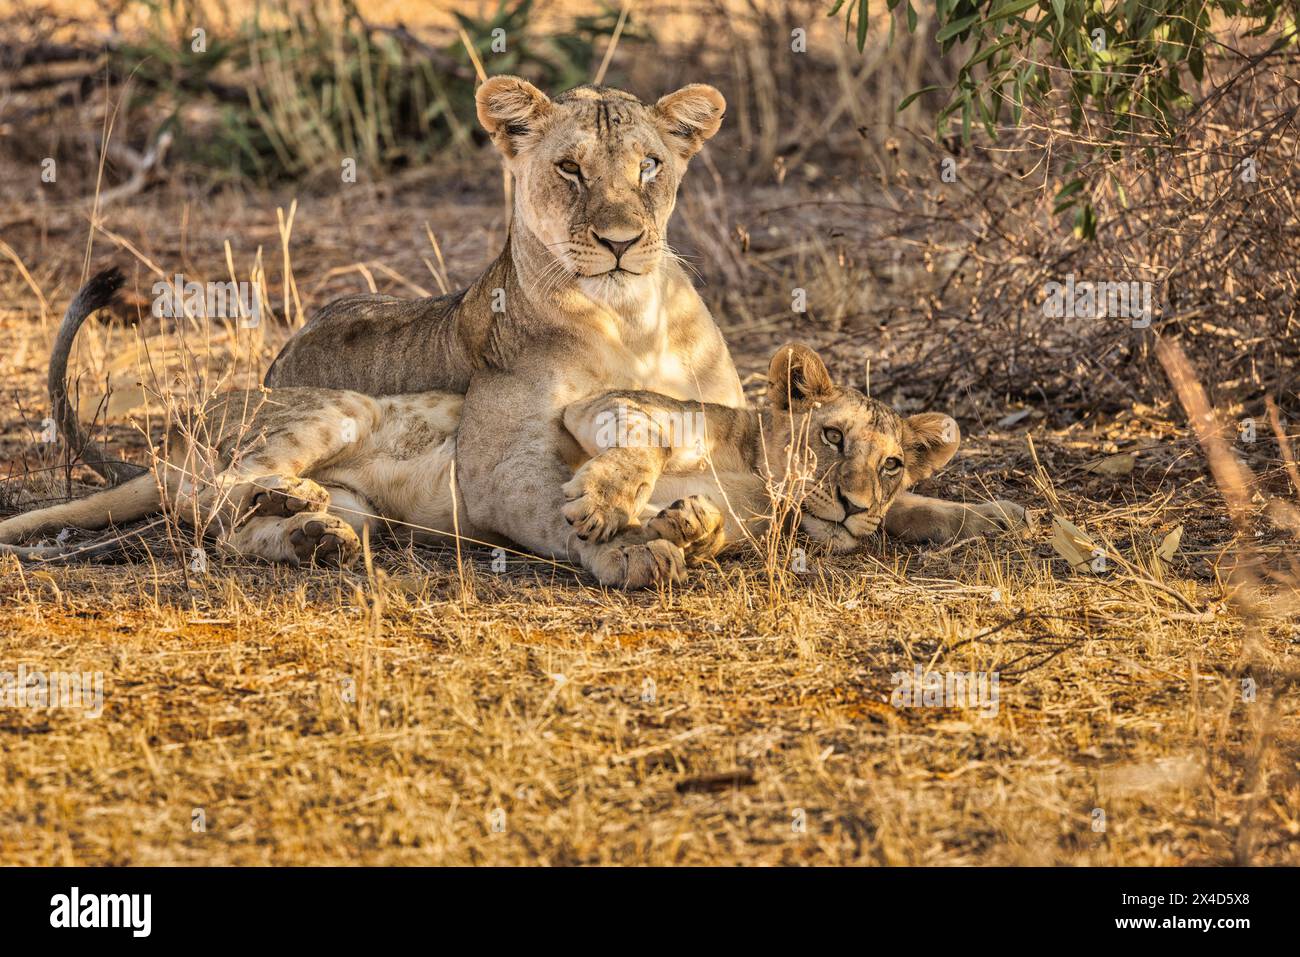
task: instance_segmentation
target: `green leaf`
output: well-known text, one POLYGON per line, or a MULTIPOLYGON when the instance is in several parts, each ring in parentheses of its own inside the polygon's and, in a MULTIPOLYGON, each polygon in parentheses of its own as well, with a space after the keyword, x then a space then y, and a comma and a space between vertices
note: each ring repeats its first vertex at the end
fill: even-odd
POLYGON ((975 13, 949 23, 936 34, 935 40, 941 43, 963 33, 973 24, 980 19, 980 15, 975 13))
POLYGON ((863 52, 865 48, 865 44, 867 36, 869 20, 868 13, 869 0, 859 0, 858 8, 857 41, 857 45, 859 52, 863 52))
POLYGON ((1081 190, 1085 184, 1085 180, 1081 178, 1077 178, 1058 191, 1054 198, 1058 202, 1065 198, 1073 195, 1081 190))
POLYGON ((1010 34, 997 42, 977 51, 961 69, 967 71, 988 59, 1007 46, 1021 39, 1015 34, 1010 34))
POLYGON ((1056 18, 1059 31, 1065 32, 1065 0, 1051 0, 1051 4, 1056 18))
POLYGON ((901 101, 897 109, 898 113, 903 110, 919 97, 928 92, 944 89, 943 85, 930 85, 909 94, 901 101))
POLYGON ((1074 233, 1077 238, 1086 241, 1091 241, 1095 239, 1097 222, 1096 217, 1091 204, 1085 202, 1076 216, 1074 227, 1074 233))
POLYGON ((1017 15, 1030 8, 1038 5, 1039 0, 1012 0, 1007 5, 992 12, 984 22, 988 24, 1017 15))

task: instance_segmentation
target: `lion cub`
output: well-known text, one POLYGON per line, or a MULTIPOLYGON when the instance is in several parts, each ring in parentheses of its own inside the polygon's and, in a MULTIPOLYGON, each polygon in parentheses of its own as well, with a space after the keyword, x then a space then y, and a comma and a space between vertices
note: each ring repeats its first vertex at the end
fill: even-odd
POLYGON ((947 542, 1025 524, 1024 508, 1005 500, 969 505, 914 495, 908 488, 943 467, 957 451, 961 435, 954 419, 936 412, 906 417, 855 389, 836 386, 819 355, 804 345, 792 344, 780 347, 769 364, 767 408, 757 409, 684 402, 646 392, 612 391, 566 407, 564 425, 589 457, 566 486, 565 517, 581 539, 612 544, 601 555, 595 570, 600 579, 641 584, 682 574, 682 566, 712 557, 729 543, 763 534, 774 520, 794 525, 804 537, 836 553, 853 551, 878 530, 912 542, 947 542))
MULTIPOLYGON (((911 541, 946 541, 1022 523, 1024 510, 1008 501, 966 505, 911 495, 907 487, 940 469, 958 449, 957 424, 945 414, 925 413, 905 418, 856 390, 836 386, 815 351, 793 344, 779 349, 769 365, 768 407, 761 410, 677 401, 653 393, 613 390, 566 407, 561 425, 586 455, 565 489, 564 516, 579 539, 600 545, 594 572, 603 584, 633 588, 684 577, 687 565, 714 556, 728 543, 762 532, 771 521, 790 517, 804 536, 837 552, 851 551, 879 529, 911 541), (891 519, 890 506, 909 499, 904 519, 891 519)), ((453 479, 462 396, 436 392, 376 398, 341 390, 292 388, 225 393, 169 427, 150 474, 79 500, 0 521, 0 544, 70 526, 96 530, 168 509, 232 553, 276 562, 350 565, 358 556, 364 528, 424 541, 444 540, 456 534, 470 541, 500 543, 467 522, 463 502, 477 490, 457 487, 453 479)), ((61 548, 0 545, 0 551, 26 558, 55 557, 61 548)))

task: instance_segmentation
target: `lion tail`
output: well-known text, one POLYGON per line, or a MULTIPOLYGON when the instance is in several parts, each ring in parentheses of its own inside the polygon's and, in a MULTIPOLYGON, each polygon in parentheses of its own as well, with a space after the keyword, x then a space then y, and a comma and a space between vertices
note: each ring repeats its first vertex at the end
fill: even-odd
POLYGON ((69 527, 96 530, 133 521, 158 512, 162 503, 162 495, 154 475, 145 473, 119 486, 95 493, 85 498, 24 513, 0 522, 0 554, 11 554, 23 558, 53 558, 62 554, 64 549, 53 546, 21 547, 11 544, 28 537, 69 527))
POLYGON ((48 380, 48 390, 54 419, 73 453, 108 481, 123 482, 140 475, 146 468, 110 456, 100 443, 91 438, 82 427, 68 395, 67 370, 69 355, 78 330, 91 314, 109 304, 126 280, 121 271, 115 267, 97 273, 79 290, 69 305, 61 324, 52 351, 48 380))

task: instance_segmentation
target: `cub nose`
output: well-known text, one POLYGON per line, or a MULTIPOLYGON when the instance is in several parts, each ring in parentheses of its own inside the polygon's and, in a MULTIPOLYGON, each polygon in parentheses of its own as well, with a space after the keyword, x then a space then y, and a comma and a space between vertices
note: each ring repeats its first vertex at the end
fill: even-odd
POLYGON ((859 506, 854 503, 840 490, 838 496, 839 501, 845 513, 845 519, 869 510, 869 506, 859 506))
POLYGON ((592 235, 595 241, 600 245, 610 250, 615 257, 616 263, 620 261, 623 254, 640 240, 644 234, 642 231, 631 238, 623 239, 616 238, 614 234, 602 236, 593 230, 592 235))

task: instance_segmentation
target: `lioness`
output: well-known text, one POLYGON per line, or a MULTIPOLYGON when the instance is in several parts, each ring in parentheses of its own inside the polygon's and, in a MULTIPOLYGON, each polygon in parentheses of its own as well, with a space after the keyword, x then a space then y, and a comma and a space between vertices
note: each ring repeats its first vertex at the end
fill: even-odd
MULTIPOLYGON (((761 533, 772 519, 796 515, 799 532, 835 552, 849 552, 880 527, 908 541, 944 541, 994 530, 1023 519, 1023 510, 1008 501, 969 506, 920 498, 899 516, 892 508, 907 487, 945 465, 960 443, 956 422, 941 413, 901 416, 855 390, 835 386, 820 358, 808 348, 793 344, 779 350, 770 363, 767 410, 689 403, 642 391, 610 391, 564 408, 563 427, 589 458, 568 483, 570 517, 581 540, 605 544, 593 571, 601 582, 635 588, 684 577, 687 566, 714 556, 730 541, 761 533), (656 440, 681 436, 680 424, 698 413, 702 425, 689 444, 655 441, 640 448, 657 463, 653 473, 629 473, 602 488, 588 480, 587 471, 606 476, 626 466, 625 446, 609 445, 631 434, 656 440)), ((420 541, 483 534, 465 516, 467 498, 450 481, 463 398, 439 392, 376 398, 340 390, 292 388, 270 392, 230 391, 169 429, 152 474, 81 500, 31 512, 0 523, 0 550, 30 559, 58 555, 61 549, 7 544, 69 525, 91 529, 141 518, 168 506, 233 552, 276 562, 350 563, 359 555, 361 530, 394 531, 420 541)))

